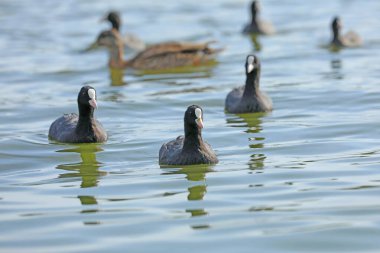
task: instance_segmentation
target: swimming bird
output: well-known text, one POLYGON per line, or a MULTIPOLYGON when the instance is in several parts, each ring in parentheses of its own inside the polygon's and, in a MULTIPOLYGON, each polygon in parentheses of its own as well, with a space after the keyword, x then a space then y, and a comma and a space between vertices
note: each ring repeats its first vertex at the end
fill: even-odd
POLYGON ((114 30, 109 30, 107 31, 103 31, 99 36, 97 40, 98 45, 107 47, 110 53, 109 66, 112 68, 132 68, 140 70, 160 70, 188 66, 196 66, 208 63, 208 62, 212 61, 216 53, 220 52, 223 49, 213 49, 208 46, 213 42, 202 43, 180 42, 165 42, 149 46, 131 59, 126 61, 123 60, 123 49, 120 34, 114 30))
POLYGON ((192 105, 187 108, 184 117, 184 124, 185 136, 179 136, 174 140, 163 144, 159 152, 159 165, 183 165, 206 164, 214 164, 218 163, 217 157, 211 146, 206 142, 203 141, 201 133, 203 128, 203 111, 201 107, 197 105, 192 105))
POLYGON ((94 111, 97 107, 96 92, 94 88, 90 86, 83 86, 79 92, 77 100, 79 112, 79 117, 76 113, 65 114, 52 123, 49 130, 49 138, 60 142, 71 143, 86 143, 105 142, 107 139, 107 134, 100 122, 94 118, 94 111))
POLYGON ((245 86, 233 89, 227 96, 225 102, 225 108, 227 112, 234 113, 244 113, 263 112, 267 112, 272 110, 272 103, 271 99, 262 92, 261 92, 259 87, 260 83, 260 75, 261 65, 259 60, 257 56, 253 55, 247 55, 245 66, 246 70, 246 79, 245 86))
POLYGON ((255 0, 251 2, 251 23, 247 24, 243 29, 243 33, 248 34, 255 34, 270 35, 275 33, 275 29, 271 23, 266 21, 261 20, 258 16, 260 12, 260 5, 259 1, 255 0))
POLYGON ((357 47, 362 46, 363 42, 361 38, 358 34, 353 31, 350 31, 343 35, 341 35, 342 23, 339 17, 335 17, 333 20, 332 25, 331 24, 333 34, 333 38, 330 44, 331 46, 340 47, 357 47))
MULTIPOLYGON (((140 51, 145 49, 146 47, 145 43, 139 38, 132 34, 128 33, 123 36, 122 37, 122 41, 123 43, 126 47, 136 51, 140 51)), ((114 29, 119 32, 120 32, 121 23, 121 19, 119 13, 115 11, 110 11, 107 15, 106 14, 102 20, 103 21, 109 21, 111 24, 113 29, 114 29)))

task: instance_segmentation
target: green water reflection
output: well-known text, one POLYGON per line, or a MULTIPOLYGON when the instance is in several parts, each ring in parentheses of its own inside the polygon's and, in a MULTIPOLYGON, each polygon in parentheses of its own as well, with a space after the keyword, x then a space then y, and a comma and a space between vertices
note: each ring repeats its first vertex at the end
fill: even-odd
MULTIPOLYGON (((156 70, 129 70, 123 69, 109 68, 109 74, 110 82, 111 86, 121 86, 129 84, 124 81, 124 77, 125 73, 132 74, 137 77, 145 76, 144 81, 160 81, 174 79, 178 79, 179 77, 191 79, 202 78, 208 78, 212 77, 212 71, 215 66, 217 66, 218 62, 213 60, 207 63, 200 66, 193 66, 179 67, 170 69, 156 70)), ((174 84, 177 85, 176 81, 174 84)))
MULTIPOLYGON (((103 165, 97 161, 96 156, 97 152, 103 151, 99 144, 79 144, 69 148, 56 151, 59 152, 64 152, 75 153, 79 154, 81 161, 76 163, 64 164, 59 165, 55 168, 67 171, 67 173, 60 174, 58 178, 80 178, 81 182, 80 188, 98 187, 99 179, 103 176, 107 175, 107 172, 98 169, 103 165)), ((98 202, 95 196, 87 195, 79 195, 77 196, 82 206, 88 206, 97 205, 98 202)), ((99 212, 97 208, 86 208, 81 211, 83 214, 99 212)), ((83 221, 83 225, 97 225, 102 224, 98 221, 83 221)))
POLYGON ((327 49, 328 48, 330 52, 337 53, 339 53, 342 49, 342 47, 340 46, 336 46, 338 45, 330 44, 332 45, 328 45, 327 49))
POLYGON ((142 70, 136 70, 136 74, 137 76, 150 75, 154 75, 167 74, 165 75, 174 74, 185 74, 200 73, 204 73, 205 77, 210 77, 212 69, 218 65, 220 63, 215 59, 210 59, 210 60, 199 65, 195 66, 185 66, 169 68, 162 69, 142 70))
MULTIPOLYGON (((81 182, 81 188, 96 187, 98 184, 100 177, 107 175, 107 172, 98 169, 103 165, 97 161, 96 156, 97 152, 103 151, 99 144, 79 144, 66 149, 59 150, 56 152, 66 152, 75 153, 79 154, 81 161, 76 163, 62 164, 55 167, 58 169, 67 171, 67 173, 61 174, 60 173, 59 178, 80 178, 81 182)), ((90 200, 89 196, 84 196, 80 199, 85 204, 90 204, 94 202, 93 200, 90 200)))
POLYGON ((262 49, 262 45, 259 40, 259 36, 255 34, 254 35, 250 35, 249 37, 253 48, 255 51, 261 51, 262 49))
MULTIPOLYGON (((189 201, 201 201, 204 197, 207 192, 206 174, 213 171, 213 166, 207 165, 193 165, 191 166, 186 166, 179 169, 164 169, 165 171, 162 175, 179 174, 183 174, 189 182, 200 182, 200 184, 194 185, 187 188, 188 192, 187 199, 189 201)), ((186 209, 185 211, 193 216, 191 217, 202 216, 209 214, 204 208, 197 208, 195 209, 186 209)), ((203 229, 203 224, 202 227, 203 229)))
POLYGON ((251 113, 249 114, 239 114, 231 118, 227 118, 227 124, 233 127, 245 128, 244 132, 245 132, 251 135, 248 137, 249 143, 249 147, 255 151, 251 156, 250 154, 250 159, 248 163, 249 169, 253 170, 262 169, 264 166, 264 161, 266 158, 265 154, 258 151, 264 148, 264 143, 265 139, 260 133, 262 130, 262 118, 267 114, 263 113, 251 113))
POLYGON ((124 69, 121 69, 109 68, 110 79, 111 81, 111 86, 122 86, 127 84, 128 83, 124 82, 124 69))

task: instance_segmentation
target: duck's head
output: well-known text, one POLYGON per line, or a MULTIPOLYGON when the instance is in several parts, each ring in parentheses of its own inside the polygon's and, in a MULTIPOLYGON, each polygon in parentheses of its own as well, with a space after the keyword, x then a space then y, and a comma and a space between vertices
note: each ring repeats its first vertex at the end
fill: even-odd
POLYGON ((255 0, 253 2, 252 0, 251 7, 251 11, 252 17, 255 17, 260 11, 260 5, 259 1, 255 0))
POLYGON ((340 31, 342 27, 342 23, 339 17, 334 17, 332 24, 332 29, 334 33, 334 34, 339 32, 340 31))
POLYGON ((80 108, 87 108, 93 110, 93 109, 97 109, 96 92, 94 88, 90 86, 83 86, 80 91, 78 95, 77 101, 80 108))
POLYGON ((204 127, 203 122, 203 111, 201 107, 197 105, 192 105, 188 107, 185 113, 184 118, 185 129, 188 127, 193 128, 197 128, 199 131, 204 127))
POLYGON ((115 11, 110 11, 107 15, 106 14, 102 20, 103 21, 109 21, 114 29, 119 30, 121 25, 121 19, 119 13, 115 11))
POLYGON ((257 56, 253 55, 248 55, 246 59, 245 67, 246 69, 246 74, 249 75, 253 73, 256 69, 256 71, 260 69, 260 62, 257 56))

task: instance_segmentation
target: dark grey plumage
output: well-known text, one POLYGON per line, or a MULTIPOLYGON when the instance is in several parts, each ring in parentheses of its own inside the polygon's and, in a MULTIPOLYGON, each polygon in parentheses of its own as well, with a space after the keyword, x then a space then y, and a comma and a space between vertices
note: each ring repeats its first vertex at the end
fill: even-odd
POLYGON ((185 136, 178 136, 176 139, 162 145, 159 152, 159 165, 183 165, 206 164, 214 164, 218 163, 218 158, 210 145, 202 139, 201 131, 203 127, 203 109, 196 105, 193 105, 188 107, 187 111, 185 113, 184 120, 185 136))
POLYGON ((260 77, 260 72, 261 66, 259 60, 256 56, 252 55, 248 55, 246 61, 246 82, 245 86, 233 89, 227 96, 225 102, 225 108, 227 112, 234 113, 244 113, 263 112, 267 112, 272 110, 272 102, 267 95, 260 91, 259 87, 260 77))
POLYGON ((251 22, 244 27, 243 32, 243 33, 248 34, 257 34, 270 35, 275 33, 275 29, 271 23, 260 19, 258 16, 260 11, 260 6, 258 1, 252 1, 251 8, 251 22))
POLYGON ((342 27, 342 23, 339 17, 335 17, 331 25, 333 36, 333 38, 330 44, 331 46, 340 48, 341 47, 357 47, 362 46, 363 42, 360 36, 356 33, 352 31, 350 31, 343 35, 341 33, 342 27))
POLYGON ((105 142, 107 139, 107 134, 100 122, 95 119, 93 115, 94 110, 97 106, 95 89, 89 86, 83 86, 78 95, 78 103, 79 115, 73 113, 64 115, 53 122, 50 127, 49 132, 49 138, 60 142, 71 143, 84 143, 105 142))

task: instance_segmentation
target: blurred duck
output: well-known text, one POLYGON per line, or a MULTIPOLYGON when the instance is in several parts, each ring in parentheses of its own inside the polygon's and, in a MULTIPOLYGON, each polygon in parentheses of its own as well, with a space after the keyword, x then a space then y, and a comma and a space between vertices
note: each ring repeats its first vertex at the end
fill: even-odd
POLYGON ((119 33, 113 29, 111 30, 102 32, 98 37, 97 42, 98 46, 104 46, 108 48, 110 53, 109 66, 112 68, 134 68, 140 70, 161 70, 189 66, 196 66, 208 63, 213 60, 215 54, 221 51, 221 49, 213 49, 208 46, 212 42, 204 43, 176 42, 169 42, 161 43, 149 46, 144 50, 131 59, 126 61, 123 60, 123 47, 122 40, 119 33))
POLYGON ((255 0, 254 0, 251 5, 251 23, 247 24, 243 29, 243 33, 248 34, 255 34, 270 35, 275 33, 275 30, 272 24, 269 22, 261 20, 258 16, 260 12, 260 5, 259 1, 255 0))
POLYGON ((184 126, 185 136, 182 135, 173 140, 162 145, 159 152, 159 165, 183 165, 206 164, 214 164, 218 163, 217 157, 211 146, 207 142, 203 141, 201 132, 203 128, 203 112, 202 108, 196 105, 192 105, 187 108, 184 117, 184 126))
POLYGON ((245 86, 233 89, 226 97, 225 106, 226 111, 232 113, 246 113, 263 112, 267 112, 272 110, 272 101, 265 94, 261 92, 259 88, 260 78, 260 70, 261 68, 259 59, 254 55, 248 55, 246 61, 245 67, 246 71, 246 79, 245 86))
MULTIPOLYGON (((126 47, 136 51, 140 51, 145 49, 146 47, 145 43, 142 40, 135 36, 131 34, 128 33, 123 36, 122 37, 122 41, 123 43, 126 47)), ((109 21, 111 24, 113 29, 118 30, 116 31, 120 32, 121 23, 121 19, 119 14, 115 11, 111 11, 101 20, 104 21, 109 21)))
POLYGON ((94 111, 97 107, 96 92, 94 88, 90 86, 83 86, 78 94, 77 103, 78 103, 79 115, 73 113, 64 115, 53 122, 50 127, 49 132, 49 138, 56 141, 67 143, 88 143, 105 142, 107 139, 107 134, 100 122, 94 118, 94 111))
POLYGON ((342 24, 342 23, 339 17, 335 17, 333 20, 332 25, 333 38, 330 44, 331 46, 340 48, 341 47, 357 47, 362 46, 363 42, 360 36, 356 33, 352 31, 350 31, 343 35, 341 34, 342 24))

